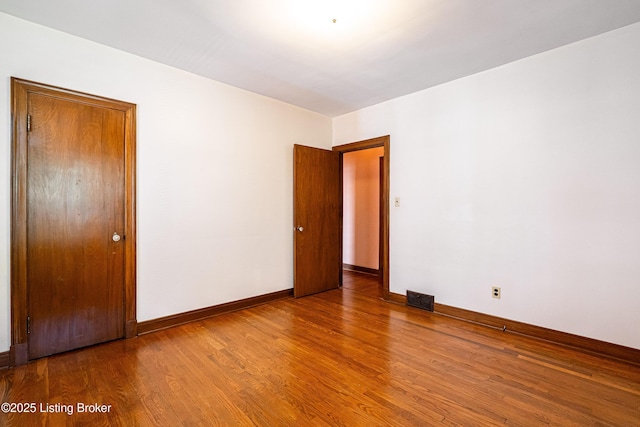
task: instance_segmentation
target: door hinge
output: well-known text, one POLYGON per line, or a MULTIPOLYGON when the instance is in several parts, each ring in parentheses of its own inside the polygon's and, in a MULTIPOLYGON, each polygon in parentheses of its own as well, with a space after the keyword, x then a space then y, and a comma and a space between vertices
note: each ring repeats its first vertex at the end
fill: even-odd
POLYGON ((27 115, 27 132, 30 132, 31 130, 31 115, 27 115))
POLYGON ((27 319, 27 334, 30 334, 31 332, 31 326, 30 322, 31 324, 30 316, 28 316, 27 319))

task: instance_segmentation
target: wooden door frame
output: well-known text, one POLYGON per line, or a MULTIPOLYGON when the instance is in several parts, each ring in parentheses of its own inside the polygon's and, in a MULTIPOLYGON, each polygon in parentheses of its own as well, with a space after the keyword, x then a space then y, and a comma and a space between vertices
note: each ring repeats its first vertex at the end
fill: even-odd
POLYGON ((129 103, 12 77, 11 84, 12 139, 11 154, 11 289, 11 332, 10 365, 14 366, 26 363, 29 359, 27 328, 28 302, 27 263, 27 127, 28 96, 31 93, 55 97, 94 106, 122 111, 125 115, 125 146, 124 173, 125 177, 124 260, 124 332, 126 339, 137 335, 136 304, 136 116, 136 105, 129 103))
POLYGON ((378 218, 379 223, 378 226, 379 235, 378 244, 379 246, 378 263, 379 276, 381 280, 384 273, 384 264, 382 247, 384 246, 384 242, 383 238, 384 232, 383 226, 385 214, 384 207, 384 187, 385 175, 384 171, 386 170, 384 162, 386 157, 382 156, 379 159, 379 184, 378 199, 379 203, 378 218))
MULTIPOLYGON (((340 153, 340 158, 341 202, 343 199, 343 179, 342 175, 343 171, 343 155, 344 153, 380 147, 384 147, 384 163, 382 197, 382 222, 381 226, 382 234, 381 238, 382 242, 380 249, 381 253, 380 256, 381 260, 383 296, 384 300, 389 300, 390 296, 389 287, 389 217, 390 209, 389 205, 390 197, 390 135, 384 136, 333 147, 333 151, 340 153)), ((343 222, 342 205, 341 209, 340 238, 341 263, 340 268, 341 273, 340 278, 342 284, 342 272, 343 222)))

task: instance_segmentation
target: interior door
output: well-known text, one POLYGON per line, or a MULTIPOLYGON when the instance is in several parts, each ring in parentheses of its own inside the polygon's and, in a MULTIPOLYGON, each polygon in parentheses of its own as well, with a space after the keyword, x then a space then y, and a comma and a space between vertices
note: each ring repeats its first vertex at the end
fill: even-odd
POLYGON ((332 289, 339 287, 341 267, 341 189, 339 153, 332 151, 298 145, 294 145, 294 296, 300 297, 332 289))
POLYGON ((124 173, 125 151, 125 112, 57 97, 31 93, 28 97, 29 126, 27 164, 27 246, 28 342, 29 360, 123 337, 124 333, 124 257, 125 177, 124 173))

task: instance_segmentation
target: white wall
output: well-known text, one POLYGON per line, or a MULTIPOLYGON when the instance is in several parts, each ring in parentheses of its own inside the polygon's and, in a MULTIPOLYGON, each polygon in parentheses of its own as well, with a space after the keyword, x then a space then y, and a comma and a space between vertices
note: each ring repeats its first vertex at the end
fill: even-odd
POLYGON ((443 85, 354 112, 334 119, 334 145, 391 134, 391 197, 402 197, 401 208, 391 207, 390 238, 390 292, 404 294, 407 289, 433 294, 438 302, 640 349, 640 127, 640 23, 443 85), (502 286, 501 300, 490 297, 490 286, 502 286))
POLYGON ((384 146, 370 149, 348 152, 343 154, 343 263, 378 270, 379 266, 379 241, 380 169, 379 160, 384 154, 384 146))
POLYGON ((287 104, 241 90, 40 26, 0 13, 0 135, 3 141, 0 158, 0 352, 9 350, 10 341, 9 267, 10 229, 10 76, 31 80, 136 103, 138 107, 138 322, 284 289, 292 288, 292 147, 295 143, 331 148, 331 119, 287 104))

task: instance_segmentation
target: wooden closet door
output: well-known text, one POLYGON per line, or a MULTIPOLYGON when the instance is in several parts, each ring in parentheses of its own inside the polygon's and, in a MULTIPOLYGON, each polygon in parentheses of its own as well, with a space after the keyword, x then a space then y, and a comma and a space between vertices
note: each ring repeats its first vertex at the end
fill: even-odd
POLYGON ((28 95, 28 111, 29 119, 27 167, 27 275, 29 360, 123 337, 124 333, 124 226, 125 204, 124 176, 125 148, 125 114, 121 111, 67 99, 33 93, 28 95))

